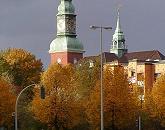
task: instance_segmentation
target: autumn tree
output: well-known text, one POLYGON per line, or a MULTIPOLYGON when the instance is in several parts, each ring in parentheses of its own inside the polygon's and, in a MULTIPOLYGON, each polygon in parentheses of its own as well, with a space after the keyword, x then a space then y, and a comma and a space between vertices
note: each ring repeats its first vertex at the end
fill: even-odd
POLYGON ((44 100, 40 99, 38 91, 35 92, 35 96, 32 102, 32 105, 30 109, 34 114, 35 118, 42 122, 46 124, 51 128, 55 128, 56 130, 63 129, 68 129, 73 127, 77 125, 79 121, 79 97, 80 99, 78 92, 77 84, 75 81, 76 77, 74 77, 75 69, 75 68, 70 65, 69 65, 62 67, 62 66, 58 64, 54 64, 49 67, 48 70, 43 73, 42 78, 42 83, 45 87, 46 91, 46 97, 44 100))
POLYGON ((2 53, 0 53, 0 75, 2 75, 2 74, 7 72, 9 68, 8 64, 6 63, 2 56, 2 53))
POLYGON ((161 75, 156 81, 153 88, 151 93, 147 93, 146 95, 146 99, 145 104, 146 111, 149 115, 149 116, 152 120, 153 122, 154 120, 154 127, 159 128, 160 128, 160 124, 163 130, 165 127, 165 74, 163 75, 161 75))
POLYGON ((15 107, 15 101, 16 97, 12 90, 13 90, 13 86, 1 76, 0 77, 0 126, 5 126, 9 129, 11 129, 11 127, 13 124, 13 120, 12 113, 16 110, 14 109, 15 107))
POLYGON ((79 91, 80 91, 82 95, 87 96, 90 92, 90 91, 95 85, 100 76, 100 69, 99 65, 100 67, 99 59, 97 58, 92 60, 86 59, 88 60, 84 59, 80 60, 78 64, 76 65, 76 69, 77 81, 79 85, 79 91))
MULTIPOLYGON (((104 119, 105 129, 109 130, 113 129, 122 129, 132 127, 132 129, 133 129, 137 111, 138 109, 137 101, 137 97, 132 93, 130 93, 129 88, 129 86, 126 75, 121 67, 115 67, 113 71, 110 66, 106 66, 104 70, 103 77, 104 75, 103 84, 103 89, 104 101, 103 99, 104 105, 104 119)), ((96 85, 93 89, 90 95, 87 99, 86 108, 86 112, 87 118, 89 122, 91 125, 91 129, 99 129, 100 127, 100 81, 99 79, 96 85)))
POLYGON ((9 49, 1 51, 0 62, 0 68, 6 68, 7 66, 7 69, 5 69, 13 78, 13 82, 15 86, 24 87, 30 84, 34 83, 38 83, 40 80, 40 75, 43 70, 43 68, 41 60, 36 59, 36 57, 32 54, 29 52, 22 49, 12 48, 9 49))
MULTIPOLYGON (((0 53, 0 74, 10 79, 11 82, 14 86, 15 93, 17 94, 25 87, 34 83, 39 83, 40 81, 40 77, 41 73, 43 70, 43 68, 41 60, 36 58, 35 55, 34 55, 27 51, 22 49, 12 48, 8 48, 10 49, 2 50, 0 53)), ((32 93, 31 89, 29 89, 23 94, 22 94, 19 100, 18 105, 18 114, 19 126, 22 127, 20 128, 25 130, 26 126, 29 122, 32 122, 32 118, 33 118, 29 112, 27 110, 27 106, 30 101, 31 101, 33 93, 32 93)))

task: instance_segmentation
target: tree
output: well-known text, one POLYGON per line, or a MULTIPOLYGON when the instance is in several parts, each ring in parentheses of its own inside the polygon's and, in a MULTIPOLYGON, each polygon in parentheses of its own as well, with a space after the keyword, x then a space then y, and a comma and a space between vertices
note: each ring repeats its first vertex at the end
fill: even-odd
POLYGON ((3 58, 1 52, 0 55, 0 75, 1 75, 6 72, 8 71, 9 67, 8 65, 3 58))
POLYGON ((13 122, 12 113, 16 110, 14 109, 15 107, 15 101, 16 97, 12 90, 13 90, 13 86, 9 83, 1 76, 0 79, 0 126, 8 126, 6 127, 11 128, 12 124, 13 126, 13 122))
POLYGON ((94 87, 100 76, 100 65, 99 60, 97 57, 96 59, 90 60, 84 60, 84 59, 79 61, 79 64, 77 64, 76 69, 77 81, 79 85, 79 90, 84 97, 88 95, 89 95, 91 89, 94 87))
MULTIPOLYGON (((17 94, 25 87, 31 84, 40 82, 40 78, 42 71, 43 73, 43 68, 42 63, 40 59, 36 59, 35 55, 34 55, 27 51, 22 49, 14 48, 11 48, 1 51, 0 56, 0 69, 1 75, 2 75, 9 79, 14 86, 15 93, 17 94)), ((27 110, 27 106, 30 101, 31 101, 33 94, 31 89, 30 89, 25 92, 27 93, 22 94, 19 100, 18 105, 18 120, 20 121, 19 125, 21 128, 22 129, 26 129, 24 128, 29 127, 25 125, 31 122, 32 122, 32 116, 30 116, 31 114, 27 110)))
MULTIPOLYGON (((105 129, 109 130, 112 128, 114 129, 112 130, 128 128, 131 126, 133 130, 133 125, 136 119, 136 114, 138 109, 137 102, 137 98, 133 93, 129 93, 129 85, 128 83, 126 74, 124 72, 123 68, 119 67, 115 67, 113 71, 110 66, 107 65, 104 70, 103 89, 104 101, 104 119, 105 129)), ((88 98, 87 97, 86 110, 87 118, 92 127, 92 129, 99 129, 100 125, 100 80, 99 80, 88 98)))
POLYGON ((6 72, 7 70, 9 74, 12 75, 13 79, 14 86, 25 87, 30 84, 34 83, 38 83, 40 80, 40 75, 43 70, 43 68, 41 60, 36 59, 36 57, 32 54, 31 53, 26 51, 22 49, 12 48, 5 50, 1 52, 1 60, 0 65, 2 68, 6 68, 7 65, 7 67, 6 72))
POLYGON ((32 102, 32 105, 30 109, 34 114, 35 118, 44 123, 48 125, 49 127, 53 128, 53 127, 57 130, 61 129, 66 129, 71 128, 77 125, 79 121, 79 108, 80 110, 79 103, 79 97, 80 99, 78 92, 77 84, 75 81, 76 77, 74 77, 75 69, 75 68, 70 65, 62 67, 62 66, 58 64, 54 64, 49 67, 48 70, 43 73, 42 78, 42 82, 46 89, 46 97, 44 100, 40 99, 39 94, 36 90, 35 95, 35 96, 32 102))
POLYGON ((146 111, 149 115, 152 120, 154 121, 154 125, 157 125, 154 127, 160 127, 160 124, 164 129, 165 127, 165 86, 164 88, 165 82, 165 74, 163 75, 161 75, 156 81, 153 88, 151 93, 147 93, 146 95, 146 99, 145 104, 146 111))

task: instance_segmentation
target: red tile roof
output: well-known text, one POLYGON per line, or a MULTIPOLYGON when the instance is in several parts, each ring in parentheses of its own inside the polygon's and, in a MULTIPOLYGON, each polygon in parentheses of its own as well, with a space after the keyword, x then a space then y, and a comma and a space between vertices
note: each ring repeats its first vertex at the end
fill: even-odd
MULTIPOLYGON (((113 60, 118 60, 118 58, 114 53, 104 52, 102 53, 103 59, 104 64, 105 63, 115 61, 113 60)), ((88 56, 83 58, 82 60, 92 60, 93 61, 100 60, 100 55, 96 56, 88 56)))
MULTIPOLYGON (((145 61, 149 60, 147 61, 161 60, 165 60, 165 56, 162 54, 157 50, 153 50, 151 51, 145 51, 133 52, 127 53, 123 56, 120 58, 119 58, 113 53, 107 52, 103 52, 103 61, 104 63, 111 62, 117 60, 121 63, 128 63, 129 60, 137 59, 139 61, 145 61)), ((95 62, 96 61, 100 61, 100 55, 96 56, 90 56, 84 57, 84 58, 79 61, 81 62, 90 61, 90 60, 95 62)))
POLYGON ((157 50, 153 50, 151 51, 145 51, 133 52, 127 53, 122 57, 118 60, 121 62, 125 62, 124 63, 129 61, 130 60, 136 59, 141 61, 145 61, 150 60, 148 61, 161 60, 165 60, 165 56, 162 54, 157 50))

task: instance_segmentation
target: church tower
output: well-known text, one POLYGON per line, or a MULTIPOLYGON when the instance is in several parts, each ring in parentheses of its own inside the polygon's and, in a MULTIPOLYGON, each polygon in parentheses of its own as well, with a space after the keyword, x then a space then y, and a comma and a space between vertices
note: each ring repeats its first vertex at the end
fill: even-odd
POLYGON ((127 54, 127 48, 125 44, 125 39, 124 34, 121 29, 120 20, 120 16, 119 11, 118 9, 117 23, 115 32, 113 36, 112 45, 110 51, 110 53, 115 53, 119 58, 122 57, 126 52, 127 54))
POLYGON ((84 51, 82 43, 76 38, 76 20, 75 9, 72 3, 72 0, 60 0, 60 5, 58 6, 57 23, 57 35, 50 45, 50 49, 49 51, 51 58, 51 64, 56 63, 58 63, 64 65, 70 63, 74 64, 75 63, 82 58, 83 58, 83 53, 84 51))

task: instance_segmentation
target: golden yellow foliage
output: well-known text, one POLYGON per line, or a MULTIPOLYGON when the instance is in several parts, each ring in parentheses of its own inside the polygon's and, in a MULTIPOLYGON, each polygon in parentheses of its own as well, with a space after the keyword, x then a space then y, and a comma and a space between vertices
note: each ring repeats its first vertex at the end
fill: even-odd
POLYGON ((153 90, 152 88, 152 93, 148 93, 146 96, 147 98, 145 104, 145 106, 148 113, 149 111, 150 117, 157 119, 158 121, 159 119, 159 121, 164 128, 165 126, 165 75, 161 75, 157 80, 155 84, 154 85, 153 90))
POLYGON ((78 124, 80 118, 79 117, 79 112, 80 108, 79 103, 79 98, 78 89, 76 85, 74 74, 75 73, 75 69, 70 65, 62 67, 61 65, 56 64, 49 66, 48 70, 43 73, 42 78, 42 82, 46 89, 46 97, 44 100, 40 99, 39 95, 36 91, 34 99, 32 102, 32 105, 31 110, 34 114, 36 118, 42 122, 47 124, 51 127, 55 127, 57 130, 61 128, 71 128, 78 124))
POLYGON ((15 102, 16 96, 13 94, 12 89, 13 86, 6 81, 1 77, 0 78, 0 126, 8 126, 10 128, 13 122, 12 115, 12 113, 16 110, 14 109, 15 107, 15 102))
POLYGON ((40 80, 40 73, 41 73, 43 69, 42 65, 41 60, 37 60, 35 56, 32 54, 22 49, 12 48, 2 51, 2 55, 3 59, 8 66, 8 72, 13 76, 14 80, 14 84, 18 86, 22 86, 24 87, 35 82, 36 83, 38 83, 40 80))
POLYGON ((100 66, 99 68, 100 64, 96 61, 82 61, 84 62, 79 62, 81 63, 77 65, 76 76, 77 74, 77 81, 79 85, 79 91, 80 91, 82 96, 84 96, 84 97, 90 93, 91 88, 93 88, 94 87, 96 83, 99 78, 100 74, 100 66), (90 62, 94 64, 90 65, 90 62))
MULTIPOLYGON (((10 78, 11 83, 14 84, 14 88, 17 95, 24 87, 34 83, 39 83, 40 81, 41 72, 43 71, 41 60, 36 59, 36 58, 34 55, 27 51, 22 49, 14 48, 10 48, 2 51, 1 51, 0 55, 0 59, 2 59, 0 65, 0 69, 3 68, 1 71, 4 75, 4 72, 7 73, 7 78, 10 78)), ((25 119, 29 121, 29 122, 32 121, 28 119, 30 113, 27 112, 27 105, 31 99, 32 97, 32 91, 28 89, 21 97, 19 101, 18 110, 18 120, 22 121, 20 122, 22 123, 18 126, 22 129, 24 129, 20 126, 25 126, 28 124, 26 120, 25 122, 25 119)))
MULTIPOLYGON (((137 97, 136 97, 131 93, 129 93, 129 86, 126 75, 125 76, 123 69, 120 67, 116 67, 112 72, 111 66, 107 66, 104 71, 103 88, 103 94, 104 114, 104 120, 105 128, 109 128, 113 126, 117 128, 125 128, 133 124, 135 120, 135 116, 137 112, 138 108, 137 103, 137 97)), ((95 87, 87 100, 86 111, 88 121, 92 124, 93 129, 99 128, 100 124, 100 81, 98 81, 95 87)))

